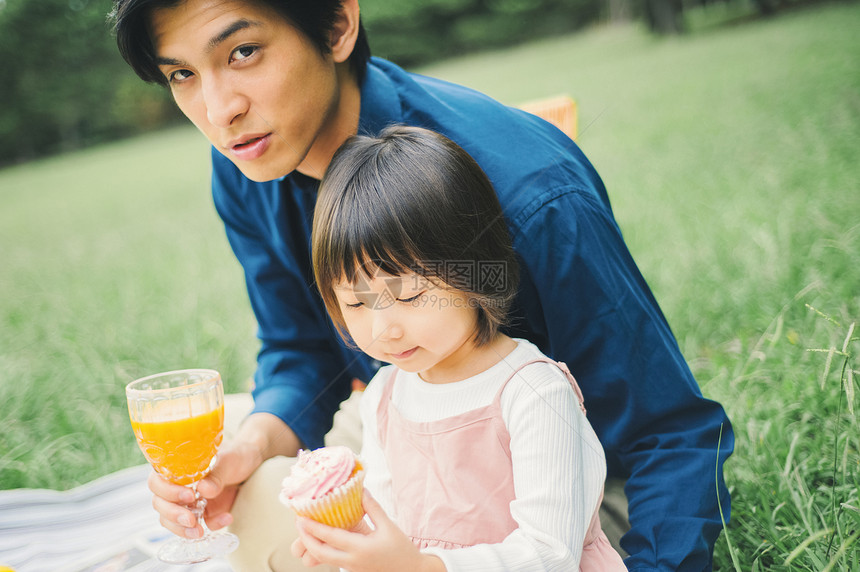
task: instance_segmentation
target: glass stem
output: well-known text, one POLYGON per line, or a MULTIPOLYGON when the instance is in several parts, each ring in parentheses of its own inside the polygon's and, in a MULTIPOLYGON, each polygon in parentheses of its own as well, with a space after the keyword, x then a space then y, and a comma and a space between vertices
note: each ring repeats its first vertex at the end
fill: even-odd
POLYGON ((211 532, 208 528, 205 522, 204 517, 205 508, 207 504, 207 500, 197 491, 197 482, 193 482, 191 486, 195 499, 194 504, 189 507, 200 525, 203 527, 203 536, 199 539, 194 540, 201 540, 207 537, 211 532))

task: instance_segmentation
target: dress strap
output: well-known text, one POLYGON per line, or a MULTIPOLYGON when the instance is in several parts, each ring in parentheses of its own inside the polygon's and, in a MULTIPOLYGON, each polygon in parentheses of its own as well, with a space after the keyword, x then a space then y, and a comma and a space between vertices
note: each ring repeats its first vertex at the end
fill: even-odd
POLYGON ((384 388, 383 388, 380 402, 390 400, 392 396, 393 390, 393 386, 399 370, 396 366, 392 368, 392 372, 388 380, 386 380, 384 388))
POLYGON ((393 366, 391 375, 388 379, 384 381, 385 384, 382 390, 382 394, 377 409, 377 430, 380 442, 383 446, 386 444, 387 426, 389 418, 389 407, 391 400, 394 384, 399 368, 393 366))
POLYGON ((581 411, 586 414, 583 394, 578 384, 565 363, 553 360, 547 357, 540 357, 526 362, 517 367, 503 383, 499 389, 495 399, 500 402, 501 396, 507 384, 523 369, 531 364, 540 363, 547 363, 558 367, 569 381, 577 397, 581 411))

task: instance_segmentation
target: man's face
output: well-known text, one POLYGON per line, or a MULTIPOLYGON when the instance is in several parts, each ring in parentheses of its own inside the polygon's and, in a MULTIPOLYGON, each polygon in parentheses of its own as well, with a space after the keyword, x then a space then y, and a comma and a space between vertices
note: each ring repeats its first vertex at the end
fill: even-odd
POLYGON ((289 22, 270 8, 245 0, 187 0, 174 7, 154 10, 151 21, 157 64, 167 79, 178 107, 222 154, 227 157, 249 178, 256 181, 270 180, 283 176, 299 167, 316 141, 326 132, 338 100, 337 76, 332 56, 325 55, 289 22))

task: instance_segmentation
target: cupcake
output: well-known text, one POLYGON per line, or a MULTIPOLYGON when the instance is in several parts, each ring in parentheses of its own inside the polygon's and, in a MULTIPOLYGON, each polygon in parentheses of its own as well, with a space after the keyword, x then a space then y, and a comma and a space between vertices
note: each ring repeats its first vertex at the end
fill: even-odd
POLYGON ((360 462, 349 448, 341 446, 319 448, 313 451, 301 450, 289 476, 284 479, 279 497, 281 502, 292 509, 297 515, 306 517, 331 526, 348 529, 357 525, 363 517, 362 499, 364 471, 360 462))

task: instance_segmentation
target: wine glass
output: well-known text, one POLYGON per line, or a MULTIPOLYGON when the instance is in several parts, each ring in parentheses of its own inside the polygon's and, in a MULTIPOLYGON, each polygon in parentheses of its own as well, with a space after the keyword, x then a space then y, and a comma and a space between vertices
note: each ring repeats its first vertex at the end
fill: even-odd
POLYGON ((203 561, 232 552, 238 545, 238 537, 226 531, 211 532, 202 518, 207 501, 197 491, 197 483, 209 472, 222 439, 224 419, 224 400, 221 376, 217 371, 204 369, 188 369, 157 374, 139 379, 127 385, 126 392, 131 424, 141 450, 154 469, 170 482, 191 487, 196 501, 189 506, 203 527, 204 534, 200 539, 173 538, 161 546, 157 556, 162 562, 174 564, 189 564, 203 561))

